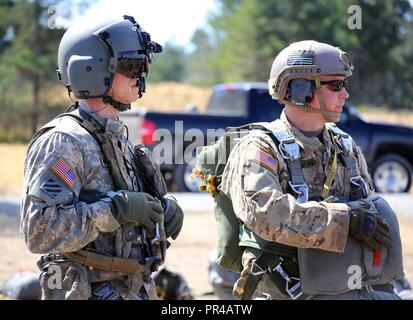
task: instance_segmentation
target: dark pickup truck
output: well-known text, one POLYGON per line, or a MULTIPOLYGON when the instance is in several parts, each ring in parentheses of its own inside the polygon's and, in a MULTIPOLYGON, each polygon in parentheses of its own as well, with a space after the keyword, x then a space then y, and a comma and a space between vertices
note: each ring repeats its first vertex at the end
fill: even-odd
MULTIPOLYGON (((228 83, 214 86, 212 94, 208 104, 206 113, 188 112, 184 113, 142 112, 133 111, 122 113, 121 118, 129 128, 130 137, 134 143, 143 142, 156 152, 161 143, 171 148, 163 148, 161 167, 167 181, 172 182, 177 191, 197 191, 197 182, 190 178, 191 170, 195 162, 182 156, 185 150, 194 155, 194 148, 211 142, 211 133, 222 133, 224 128, 238 126, 252 122, 269 121, 278 118, 282 110, 283 106, 269 96, 267 83, 228 83), (163 137, 165 132, 170 134, 167 138, 163 137), (165 153, 171 156, 165 158, 165 153)), ((350 103, 346 102, 339 124, 340 128, 350 134, 363 151, 372 176, 377 192, 408 192, 410 188, 412 179, 413 151, 413 128, 406 126, 367 121, 350 103)))

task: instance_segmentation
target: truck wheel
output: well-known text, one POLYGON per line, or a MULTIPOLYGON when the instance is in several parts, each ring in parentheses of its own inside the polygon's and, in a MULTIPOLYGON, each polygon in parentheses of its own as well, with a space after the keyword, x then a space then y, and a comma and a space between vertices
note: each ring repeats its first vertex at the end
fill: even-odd
POLYGON ((177 191, 180 192, 199 192, 199 189, 200 183, 199 179, 193 179, 191 178, 192 172, 192 168, 196 167, 196 164, 192 163, 186 163, 177 166, 173 173, 173 180, 176 185, 177 191))
POLYGON ((413 172, 411 164, 403 157, 396 154, 387 154, 382 156, 373 163, 372 170, 372 178, 376 192, 387 193, 397 193, 408 192, 411 186, 412 178, 412 172, 413 172))

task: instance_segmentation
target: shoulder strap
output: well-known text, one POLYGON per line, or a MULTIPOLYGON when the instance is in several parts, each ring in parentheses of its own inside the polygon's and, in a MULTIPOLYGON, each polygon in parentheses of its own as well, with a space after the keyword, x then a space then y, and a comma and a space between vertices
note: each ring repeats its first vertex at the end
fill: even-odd
POLYGON ((329 131, 336 137, 339 142, 339 146, 344 152, 351 153, 353 152, 353 147, 352 140, 351 136, 342 130, 334 123, 327 123, 326 126, 329 131))
POLYGON ((55 127, 59 121, 59 119, 55 118, 47 124, 40 128, 33 136, 28 147, 28 149, 44 134, 55 127))
POLYGON ((81 110, 79 110, 79 115, 72 113, 64 113, 57 116, 56 118, 69 117, 76 122, 88 132, 97 142, 100 147, 102 152, 104 156, 104 160, 109 169, 115 188, 119 190, 127 190, 128 188, 126 183, 122 175, 118 164, 116 158, 114 147, 111 142, 104 138, 104 130, 100 124, 91 117, 81 110))
POLYGON ((334 140, 335 145, 339 148, 341 152, 338 155, 344 166, 350 170, 350 190, 346 190, 350 195, 351 200, 356 200, 362 198, 368 197, 368 191, 367 185, 365 181, 360 175, 357 170, 356 163, 353 157, 350 156, 353 154, 353 145, 351 136, 339 128, 333 123, 327 123, 326 126, 328 130, 332 133, 334 140))
POLYGON ((288 132, 281 120, 277 120, 277 124, 281 124, 275 128, 271 127, 270 123, 266 122, 254 123, 253 126, 255 129, 264 128, 266 133, 271 137, 283 158, 286 162, 291 178, 288 183, 298 202, 301 203, 307 202, 309 194, 308 190, 308 186, 304 180, 303 171, 299 160, 301 155, 300 152, 300 148, 294 137, 288 132))
POLYGON ((86 130, 97 142, 101 149, 104 156, 104 160, 109 169, 112 179, 114 184, 117 189, 122 190, 127 189, 127 185, 122 176, 118 165, 116 159, 114 152, 113 147, 110 142, 105 139, 103 135, 103 129, 97 122, 90 118, 85 120, 82 116, 87 116, 80 112, 81 115, 77 115, 73 113, 63 113, 58 115, 50 122, 38 130, 32 138, 28 148, 29 148, 44 134, 50 130, 56 127, 60 120, 65 117, 71 118, 73 120, 86 130))

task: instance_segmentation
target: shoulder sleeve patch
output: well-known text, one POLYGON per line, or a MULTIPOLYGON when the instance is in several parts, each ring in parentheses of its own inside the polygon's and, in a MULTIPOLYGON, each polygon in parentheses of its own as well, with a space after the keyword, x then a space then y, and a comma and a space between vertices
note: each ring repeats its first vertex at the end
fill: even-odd
POLYGON ((75 171, 70 165, 67 161, 62 158, 59 158, 55 163, 51 165, 50 170, 63 182, 71 189, 74 185, 79 179, 78 175, 75 172, 75 171))
POLYGON ((62 192, 63 188, 60 183, 56 182, 54 179, 50 178, 47 181, 42 184, 40 188, 50 196, 53 198, 57 197, 61 192, 62 192))
POLYGON ((272 172, 276 172, 278 163, 276 159, 266 152, 262 150, 257 150, 256 154, 255 155, 254 160, 258 162, 259 164, 272 172))

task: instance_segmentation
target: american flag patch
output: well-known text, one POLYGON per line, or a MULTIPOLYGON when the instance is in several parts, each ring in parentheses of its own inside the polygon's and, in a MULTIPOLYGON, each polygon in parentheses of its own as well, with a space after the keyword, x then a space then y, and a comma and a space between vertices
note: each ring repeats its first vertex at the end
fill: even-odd
POLYGON ((273 172, 275 172, 277 168, 277 160, 275 160, 272 156, 265 152, 261 150, 260 150, 256 153, 255 157, 255 161, 256 159, 259 163, 261 165, 273 172))
POLYGON ((51 170, 67 185, 71 188, 76 182, 79 178, 75 172, 68 163, 64 159, 60 158, 51 166, 51 170))
POLYGON ((314 63, 314 59, 315 55, 314 51, 294 51, 288 56, 287 60, 287 64, 288 66, 299 65, 313 65, 314 63))

